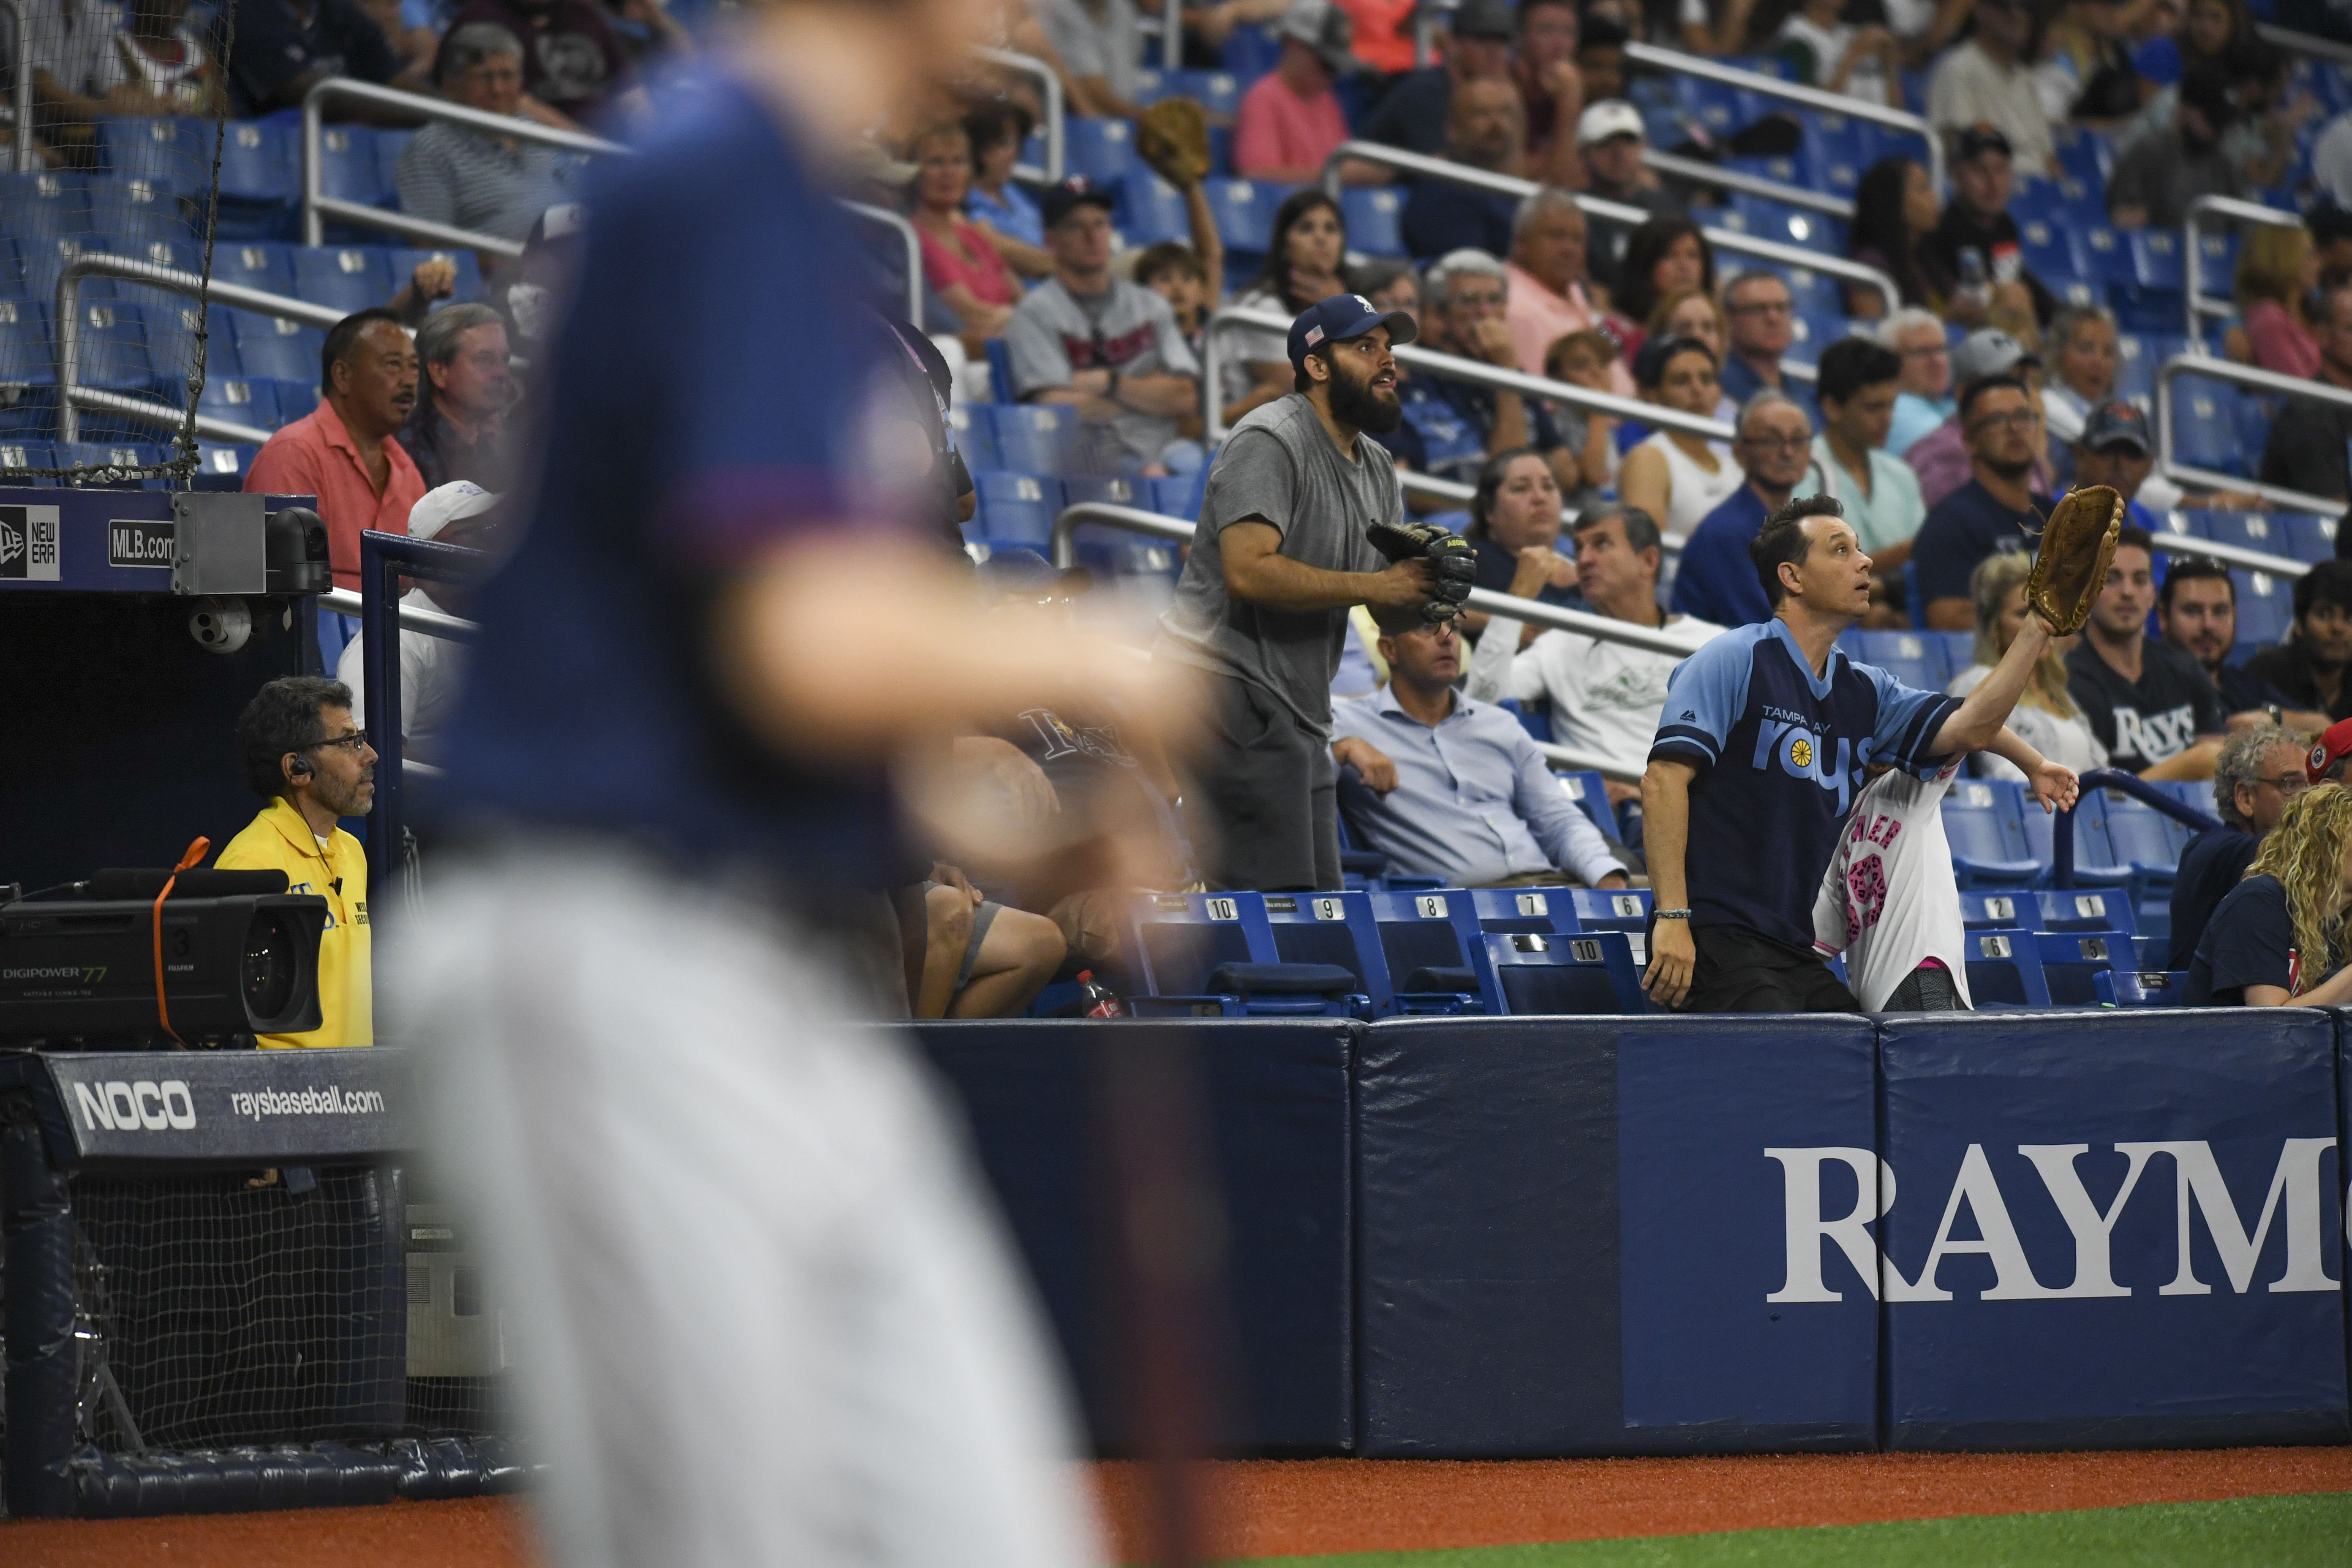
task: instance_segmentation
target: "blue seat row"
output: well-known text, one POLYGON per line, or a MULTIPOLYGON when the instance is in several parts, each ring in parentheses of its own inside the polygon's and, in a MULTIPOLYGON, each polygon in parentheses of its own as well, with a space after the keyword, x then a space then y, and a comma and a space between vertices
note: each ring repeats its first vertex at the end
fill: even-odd
MULTIPOLYGON (((67 443, 0 439, 0 482, 45 488, 60 486, 58 478, 21 478, 19 470, 65 468, 146 467, 163 464, 172 456, 169 447, 152 441, 110 441, 67 443)), ((194 489, 239 489, 258 447, 199 441, 194 489)), ((161 489, 172 488, 169 479, 153 478, 130 483, 137 488, 161 489)))
MULTIPOLYGON (((484 292, 478 260, 473 251, 368 245, 305 247, 266 241, 225 241, 215 244, 213 257, 214 280, 296 299, 347 312, 384 304, 426 260, 447 260, 457 271, 453 301, 478 300, 484 292)), ((193 240, 74 235, 0 236, 0 296, 52 301, 59 273, 71 259, 89 254, 112 254, 191 274, 202 273, 203 247, 193 240)), ((83 300, 157 299, 158 292, 131 281, 91 275, 80 284, 83 300)))

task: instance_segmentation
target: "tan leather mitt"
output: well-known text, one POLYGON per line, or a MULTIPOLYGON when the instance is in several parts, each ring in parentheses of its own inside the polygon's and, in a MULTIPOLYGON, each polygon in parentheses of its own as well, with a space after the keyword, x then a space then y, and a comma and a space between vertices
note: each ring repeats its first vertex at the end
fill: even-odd
POLYGON ((1136 121, 1136 144, 1139 154, 1150 167, 1179 190, 1183 190, 1207 177, 1211 163, 1207 117, 1202 104, 1189 98, 1176 97, 1163 99, 1146 109, 1136 121))
POLYGON ((2082 628, 2106 578, 2126 512, 2126 500, 2112 487, 2095 486, 2074 489, 2058 501, 2041 533, 2037 554, 2025 588, 2029 605, 2050 624, 2056 635, 2070 635, 2082 628))

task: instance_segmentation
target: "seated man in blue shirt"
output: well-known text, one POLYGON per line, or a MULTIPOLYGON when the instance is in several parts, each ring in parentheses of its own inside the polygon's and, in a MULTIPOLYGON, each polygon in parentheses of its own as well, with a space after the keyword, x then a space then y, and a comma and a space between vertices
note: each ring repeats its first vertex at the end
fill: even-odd
POLYGON ((1869 610, 1871 564, 1832 497, 1806 496, 1774 511, 1749 549, 1774 610, 1772 619, 1716 637, 1675 669, 1643 781, 1645 849, 1656 908, 1645 986, 1657 1003, 1698 1011, 1857 1011, 1856 1000, 1814 952, 1811 908, 1849 807, 1873 769, 1890 765, 1931 779, 1958 753, 1987 748, 2019 766, 2044 805, 2072 805, 2076 780, 2005 728, 2005 721, 2051 637, 2046 623, 2031 617, 1992 673, 1962 700, 1906 687, 1885 670, 1850 662, 1834 643, 1869 610))
POLYGON ((1809 490, 1825 488, 1811 461, 1811 426, 1803 409, 1784 394, 1769 388, 1751 396, 1738 416, 1734 455, 1748 480, 1709 514, 1689 538, 1678 566, 1670 605, 1674 612, 1729 627, 1769 621, 1773 610, 1748 551, 1768 517, 1788 503, 1801 484, 1809 490))
POLYGON ((1443 877, 1449 886, 1556 885, 1570 881, 1607 889, 1628 886, 1626 868, 1612 854, 1598 827, 1567 797, 1517 719, 1503 709, 1472 700, 1454 688, 1463 668, 1463 646, 1454 624, 1428 625, 1418 608, 1381 606, 1372 611, 1382 633, 1378 647, 1391 673, 1387 688, 1333 706, 1334 762, 1357 770, 1381 800, 1361 826, 1375 848, 1402 874, 1443 877))
POLYGON ((1729 327, 1729 340, 1720 373, 1724 394, 1743 405, 1767 388, 1786 394, 1818 426, 1820 411, 1811 388, 1783 374, 1782 359, 1794 342, 1794 299, 1787 281, 1775 272, 1753 269, 1736 274, 1723 285, 1722 296, 1729 327))
POLYGON ((1969 580, 1979 563, 1995 552, 2025 550, 2052 510, 2052 499, 2031 489, 2034 436, 2042 422, 2023 382, 2010 374, 1981 377, 1962 389, 1958 414, 1970 457, 1971 479, 1931 510, 1915 542, 1912 557, 1928 629, 1970 631, 1976 623, 1969 580))

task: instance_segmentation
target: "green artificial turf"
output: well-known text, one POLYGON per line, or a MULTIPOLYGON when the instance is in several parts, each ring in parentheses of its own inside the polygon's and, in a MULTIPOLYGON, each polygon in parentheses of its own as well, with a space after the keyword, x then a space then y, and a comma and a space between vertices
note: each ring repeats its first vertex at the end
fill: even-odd
POLYGON ((1233 1568, 1966 1568, 1969 1565, 2178 1565, 2188 1568, 2229 1564, 2282 1568, 2352 1563, 2352 1493, 2325 1493, 2206 1502, 2130 1506, 2099 1510, 1527 1545, 1255 1560, 1233 1568))

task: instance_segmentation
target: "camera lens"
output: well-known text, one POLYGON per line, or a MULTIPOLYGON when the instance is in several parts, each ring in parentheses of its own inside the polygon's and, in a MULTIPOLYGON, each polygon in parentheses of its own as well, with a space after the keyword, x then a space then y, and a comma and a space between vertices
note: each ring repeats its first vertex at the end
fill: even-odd
POLYGON ((282 911, 257 910, 247 932, 242 960, 243 991, 248 1017, 257 1024, 267 1024, 284 1015, 293 996, 299 977, 299 948, 289 920, 282 911))

